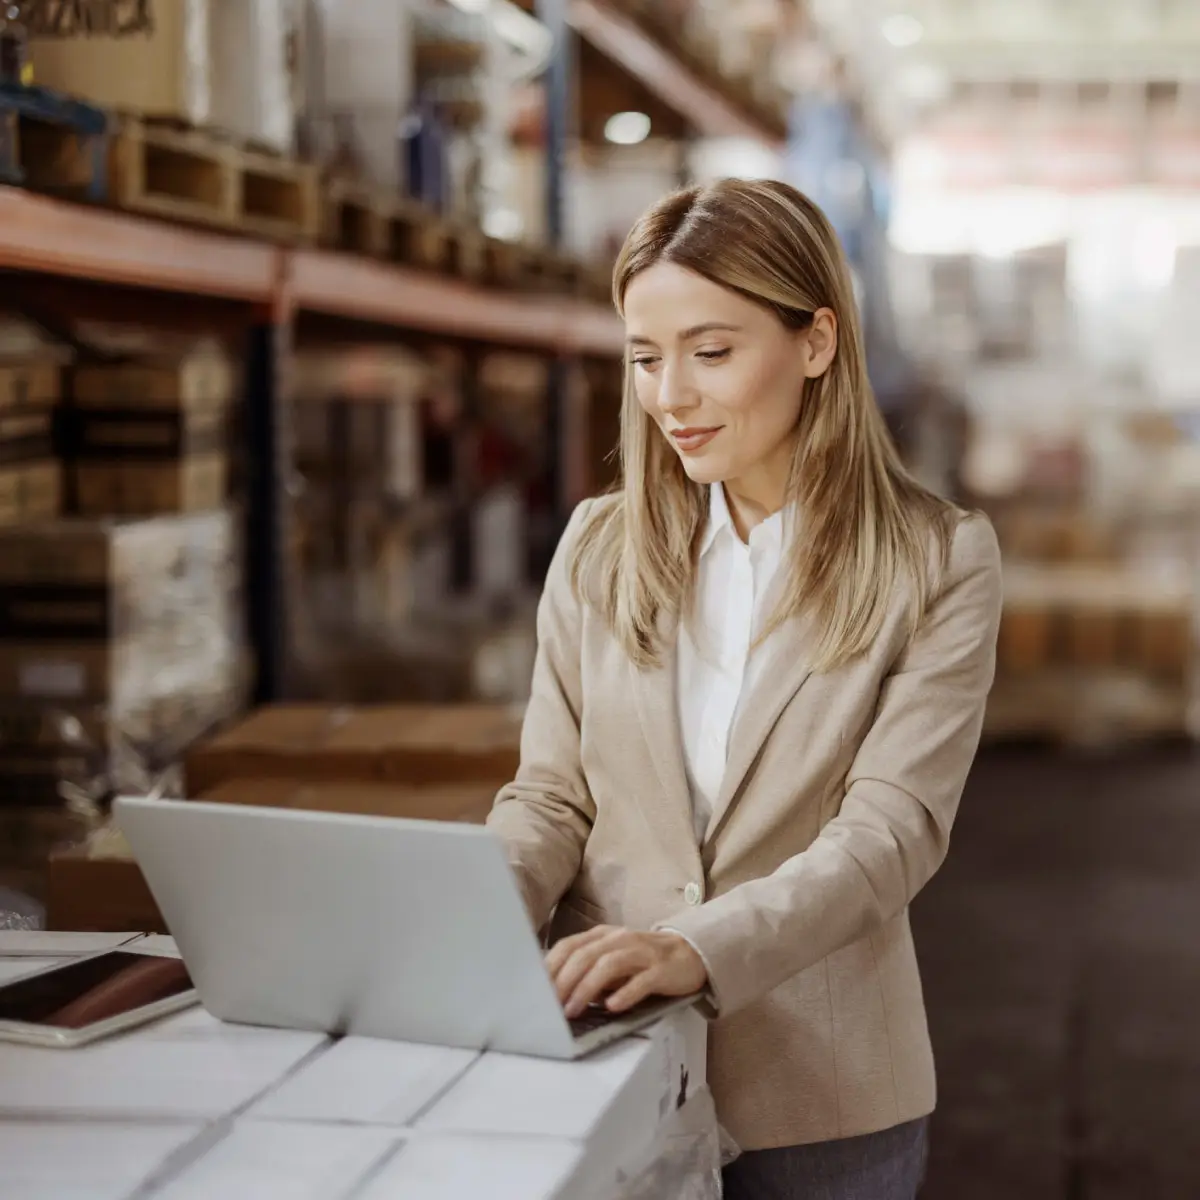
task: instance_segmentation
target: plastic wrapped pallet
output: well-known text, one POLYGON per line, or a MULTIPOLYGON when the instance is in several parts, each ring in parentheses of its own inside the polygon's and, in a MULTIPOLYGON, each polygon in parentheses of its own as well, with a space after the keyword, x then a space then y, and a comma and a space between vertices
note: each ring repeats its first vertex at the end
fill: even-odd
POLYGON ((211 37, 213 77, 219 85, 213 90, 212 123, 250 143, 284 153, 292 151, 295 138, 298 85, 294 66, 303 40, 303 8, 293 0, 210 0, 211 37))
POLYGON ((732 1140, 718 1124, 711 1092, 706 1087, 699 1090, 661 1125, 652 1143, 635 1162, 626 1164, 620 1174, 613 1200, 714 1200, 720 1200, 722 1194, 721 1169, 737 1158, 738 1152, 732 1140))
POLYGON ((220 512, 199 517, 135 522, 59 521, 0 531, 0 810, 7 821, 9 858, 30 865, 54 843, 73 840, 102 818, 114 793, 176 790, 180 786, 177 762, 186 747, 242 709, 250 677, 241 626, 239 543, 232 514, 220 512), (51 828, 54 820, 69 816, 82 822, 76 827, 51 828))
POLYGON ((103 702, 117 715, 158 699, 200 694, 223 687, 241 659, 240 550, 233 513, 221 511, 194 517, 167 517, 141 521, 55 521, 0 532, 0 696, 47 702, 103 702))

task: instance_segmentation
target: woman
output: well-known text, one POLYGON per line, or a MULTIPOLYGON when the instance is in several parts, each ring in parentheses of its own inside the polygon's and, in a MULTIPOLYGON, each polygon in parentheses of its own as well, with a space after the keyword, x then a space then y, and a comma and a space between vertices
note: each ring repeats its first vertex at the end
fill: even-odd
POLYGON ((998 550, 990 524, 941 502, 914 482, 899 463, 869 389, 848 270, 826 218, 802 195, 781 183, 725 181, 666 197, 633 228, 615 269, 614 296, 627 328, 630 364, 622 421, 623 485, 617 494, 584 504, 574 514, 550 570, 539 614, 539 647, 517 781, 502 790, 488 824, 503 840, 538 929, 553 918, 548 965, 570 1016, 599 999, 621 1012, 648 996, 702 993, 709 1026, 709 1079, 722 1123, 746 1153, 726 1173, 727 1197, 912 1198, 919 1184, 936 1085, 907 908, 944 858, 953 817, 975 752, 993 669, 1001 593, 998 550))

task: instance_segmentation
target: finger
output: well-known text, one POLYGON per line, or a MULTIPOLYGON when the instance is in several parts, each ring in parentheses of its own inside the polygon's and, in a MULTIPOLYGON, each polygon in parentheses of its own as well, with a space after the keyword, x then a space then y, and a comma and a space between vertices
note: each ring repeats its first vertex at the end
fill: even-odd
POLYGON ((645 948, 635 945, 624 949, 604 953, 575 988, 565 1005, 566 1015, 570 1018, 578 1016, 592 1003, 599 1001, 610 992, 646 970, 649 961, 645 948))
POLYGON ((656 966, 636 974, 620 988, 611 994, 606 1003, 609 1011, 617 1014, 626 1012, 658 992, 658 971, 656 966))
POLYGON ((612 930, 610 926, 597 926, 585 932, 561 939, 550 949, 545 958, 545 964, 552 977, 556 976, 570 957, 580 948, 599 939, 612 930))
POLYGON ((561 1002, 565 1003, 603 955, 618 949, 630 939, 626 930, 612 930, 604 937, 598 938, 576 949, 554 978, 555 985, 561 1002))

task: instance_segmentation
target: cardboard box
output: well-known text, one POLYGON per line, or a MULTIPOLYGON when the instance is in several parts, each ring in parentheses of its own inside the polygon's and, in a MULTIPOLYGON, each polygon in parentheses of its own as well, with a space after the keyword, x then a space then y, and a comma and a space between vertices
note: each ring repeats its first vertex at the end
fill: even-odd
POLYGON ((0 530, 0 696, 61 704, 104 703, 115 716, 142 709, 161 699, 204 696, 226 692, 243 668, 240 541, 232 513, 223 511, 196 517, 168 517, 132 522, 66 520, 0 530))
POLYGON ((81 365, 74 369, 71 386, 71 399, 76 406, 103 410, 114 407, 174 408, 187 410, 228 408, 236 396, 238 383, 233 360, 218 344, 203 342, 181 354, 157 359, 139 357, 136 361, 81 365))
POLYGON ((89 461, 77 462, 70 469, 74 507, 77 515, 101 517, 131 517, 173 513, 186 514, 208 512, 221 507, 229 496, 229 466, 226 454, 207 454, 165 462, 111 461, 101 462, 89 461))
POLYGON ((84 845, 57 850, 51 854, 46 879, 46 926, 50 930, 167 933, 166 925, 140 869, 131 858, 92 858, 84 845))
POLYGON ((41 2, 21 6, 29 31, 29 54, 36 84, 54 88, 105 107, 202 125, 209 121, 213 107, 210 40, 210 6, 208 0, 120 0, 103 6, 41 2))
POLYGON ((322 705, 280 705, 260 709, 236 727, 193 749, 185 762, 188 793, 198 795, 230 780, 252 778, 292 779, 315 782, 388 781, 416 784, 483 782, 498 788, 514 777, 519 763, 520 720, 510 707, 480 705, 345 707, 322 705))
POLYGON ((58 461, 51 460, 18 464, 0 465, 0 526, 9 526, 49 520, 59 515, 62 501, 62 467, 58 461))
POLYGON ((486 783, 445 784, 426 787, 355 782, 308 784, 292 779, 230 779, 197 797, 210 802, 295 809, 300 810, 481 824, 485 822, 500 786, 486 783))
POLYGON ((57 362, 33 360, 32 361, 0 362, 0 410, 53 407, 60 399, 62 394, 61 369, 57 362))
POLYGON ((229 412, 236 386, 231 361, 218 345, 205 343, 182 355, 163 359, 80 366, 74 371, 71 402, 62 421, 62 450, 69 462, 73 511, 86 516, 139 516, 210 511, 223 505, 228 491, 229 412))
POLYGON ((54 414, 51 408, 27 405, 22 407, 0 408, 0 465, 24 464, 33 461, 51 459, 54 454, 54 414))
MULTIPOLYGON (((480 783, 419 788, 380 784, 305 784, 290 780, 234 780, 213 788, 201 797, 205 801, 380 816, 482 823, 491 807, 495 789, 480 783)), ((63 847, 51 855, 47 880, 47 925, 49 929, 166 932, 165 924, 140 870, 130 855, 96 857, 84 846, 63 847)))

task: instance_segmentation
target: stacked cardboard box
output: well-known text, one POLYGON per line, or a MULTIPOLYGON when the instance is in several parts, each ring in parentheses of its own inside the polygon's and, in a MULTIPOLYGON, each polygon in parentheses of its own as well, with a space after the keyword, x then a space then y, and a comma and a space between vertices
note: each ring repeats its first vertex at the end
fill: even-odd
POLYGON ((79 366, 75 369, 70 406, 65 413, 63 447, 69 461, 74 511, 88 516, 140 516, 177 512, 197 512, 218 509, 226 500, 229 468, 228 422, 236 388, 231 363, 218 348, 206 344, 177 359, 79 366))
POLYGON ((30 361, 14 363, 0 363, 0 527, 55 517, 60 509, 62 484, 60 464, 55 456, 54 439, 55 410, 61 398, 61 370, 54 361, 30 361))
POLYGON ((496 789, 515 775, 519 757, 520 717, 509 707, 480 705, 344 707, 315 704, 273 706, 261 709, 233 728, 193 748, 186 760, 187 789, 194 796, 232 780, 275 778, 308 782, 391 782, 413 787, 468 782, 494 784, 496 789))
POLYGON ((1123 566, 1010 564, 1005 570, 1005 603, 998 648, 997 677, 989 704, 986 729, 994 736, 1045 735, 1067 742, 1099 742, 1144 735, 1181 735, 1187 731, 1195 670, 1195 592, 1186 579, 1159 577, 1123 566))
POLYGON ((64 799, 72 798, 74 815, 97 820, 113 790, 144 790, 177 759, 185 743, 234 713, 241 704, 247 673, 241 630, 240 549, 232 514, 220 513, 127 522, 68 519, 0 530, 0 863, 31 865, 31 857, 45 861, 45 845, 31 843, 29 825, 60 821, 59 837, 78 832, 76 820, 66 821, 64 799))
MULTIPOLYGON (((337 708, 326 705, 287 705, 261 709, 231 729, 193 748, 186 760, 187 795, 206 801, 378 816, 483 823, 498 789, 514 776, 519 756, 520 719, 512 709, 492 706, 392 706, 376 708, 337 708)), ((163 920, 123 839, 109 835, 56 853, 51 860, 47 905, 50 928, 163 931, 163 920)))

